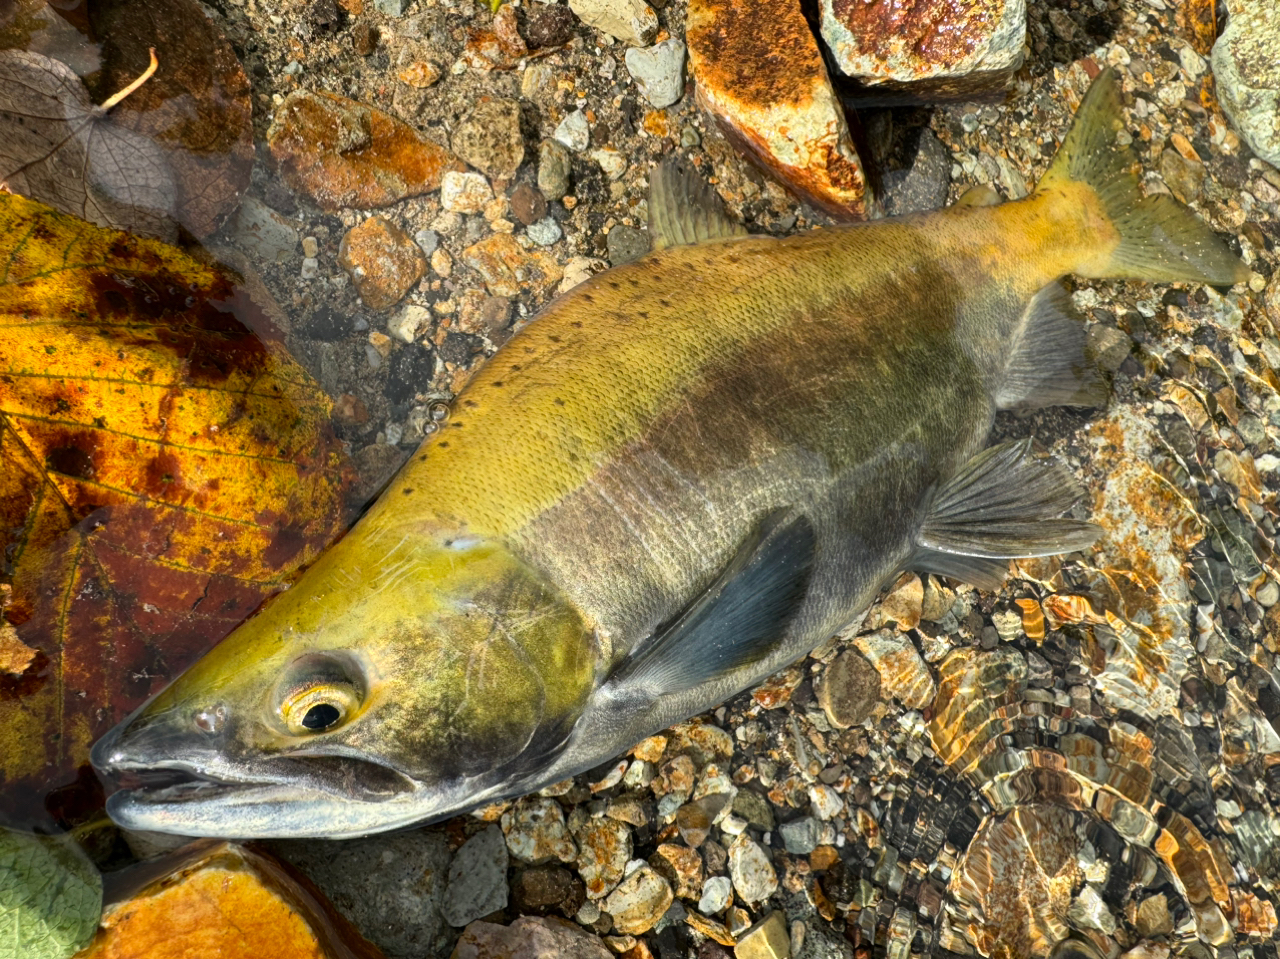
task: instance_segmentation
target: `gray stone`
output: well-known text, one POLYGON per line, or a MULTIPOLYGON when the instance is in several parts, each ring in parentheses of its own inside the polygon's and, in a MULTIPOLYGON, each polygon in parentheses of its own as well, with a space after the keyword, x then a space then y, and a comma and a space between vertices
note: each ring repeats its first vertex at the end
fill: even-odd
POLYGON ((524 155, 523 137, 521 133, 519 105, 516 100, 492 97, 480 99, 466 119, 459 124, 451 138, 451 149, 464 161, 491 177, 510 178, 517 172, 524 155))
POLYGON ((830 723, 837 728, 847 728, 859 724, 869 717, 880 697, 881 680, 878 672, 866 658, 857 651, 851 649, 842 653, 824 670, 816 689, 818 700, 830 723))
POLYGON ((945 205, 950 181, 951 156, 931 129, 922 126, 919 130, 914 156, 906 168, 886 170, 882 177, 882 199, 885 215, 896 215, 937 209, 945 205))
POLYGON ((720 914, 728 906, 732 891, 732 883, 728 876, 713 876, 706 879, 703 885, 701 898, 698 903, 698 910, 705 915, 711 916, 720 914))
MULTIPOLYGON (((589 122, 583 110, 579 109, 566 115, 557 126, 552 137, 567 149, 577 152, 586 150, 590 142, 590 129, 589 122)), ((539 184, 540 190, 543 185, 539 184)))
POLYGON ((374 0, 375 8, 384 15, 398 18, 403 16, 410 4, 412 0, 374 0))
POLYGON ((606 239, 609 262, 613 267, 639 259, 650 251, 650 240, 648 235, 634 228, 623 225, 616 225, 609 232, 606 239))
POLYGON ((569 0, 569 7, 583 22, 633 46, 641 46, 652 43, 658 32, 659 24, 656 14, 652 8, 642 0, 569 0))
POLYGON ((684 93, 684 67, 686 48, 682 41, 673 37, 647 48, 632 48, 627 50, 625 56, 626 67, 644 97, 656 108, 664 108, 677 102, 684 93))
POLYGON ((556 140, 548 139, 540 143, 537 177, 538 190, 549 200, 559 200, 569 192, 570 159, 566 147, 556 140))
POLYGON ((425 955, 447 955, 451 934, 439 910, 451 858, 445 836, 434 830, 420 830, 339 842, 304 840, 277 841, 269 844, 271 851, 301 870, 356 927, 361 934, 380 948, 389 959, 418 959, 425 955))
POLYGON ((460 927, 504 908, 508 900, 507 868, 509 860, 505 840, 497 824, 492 824, 465 842, 458 850, 450 867, 441 906, 442 913, 451 926, 460 927))
POLYGON ((547 216, 528 226, 526 230, 527 234, 532 241, 540 246, 551 246, 561 238, 563 234, 561 228, 554 218, 547 216))
MULTIPOLYGON (((472 923, 463 934, 453 954, 456 959, 473 959, 499 957, 506 959, 614 959, 600 939, 570 923, 554 919, 524 916, 505 926, 482 922, 472 923)), ((446 955, 442 952, 426 955, 446 955)))
POLYGON ((787 852, 798 855, 806 855, 812 852, 818 844, 819 833, 820 827, 818 821, 811 817, 805 817, 781 825, 778 829, 787 852))
POLYGON ((1227 5, 1229 14, 1228 24, 1212 50, 1211 59, 1218 98, 1225 112, 1254 153, 1274 166, 1280 167, 1280 17, 1276 16, 1274 0, 1230 0, 1227 5))
POLYGON ((297 254, 299 223, 284 216, 254 197, 246 195, 237 211, 232 234, 233 239, 237 246, 263 262, 281 262, 297 254))
POLYGON ((763 831, 769 831, 773 829, 775 824, 774 814, 766 797, 750 789, 740 789, 733 800, 733 812, 743 818, 751 825, 763 831))
POLYGON ((1129 336, 1116 328, 1102 325, 1095 325, 1089 329, 1087 339, 1087 354, 1099 368, 1112 372, 1116 372, 1130 354, 1133 344, 1129 336))

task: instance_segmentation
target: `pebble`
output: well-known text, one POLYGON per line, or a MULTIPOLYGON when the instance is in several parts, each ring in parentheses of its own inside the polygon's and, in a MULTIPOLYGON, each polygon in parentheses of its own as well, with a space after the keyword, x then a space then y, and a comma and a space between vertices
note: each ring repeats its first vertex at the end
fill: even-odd
POLYGON ((569 0, 569 7, 583 22, 604 32, 632 46, 642 46, 652 43, 659 30, 658 18, 653 9, 642 0, 569 0))
POLYGON ((411 0, 374 0, 374 6, 383 15, 397 18, 402 17, 408 7, 411 0))
POLYGON ((1095 888, 1091 885, 1085 885, 1067 910, 1067 921, 1077 928, 1093 929, 1108 935, 1116 931, 1116 920, 1095 888))
POLYGON ((900 701, 907 709, 923 709, 932 702, 936 693, 936 685, 929 671, 909 638, 892 630, 881 630, 875 633, 856 637, 855 642, 859 650, 879 673, 882 692, 900 701))
POLYGON ((332 212, 345 207, 364 209, 381 207, 438 189, 444 172, 464 169, 461 161, 446 149, 420 136, 411 126, 377 109, 334 94, 300 91, 290 94, 278 108, 267 134, 268 147, 290 189, 308 196, 324 209, 332 212))
POLYGON ((686 846, 670 843, 664 843, 659 845, 649 860, 649 864, 672 884, 677 898, 692 899, 698 896, 703 884, 703 866, 701 858, 697 851, 686 846))
POLYGON ((749 825, 753 826, 765 832, 772 830, 775 826, 775 817, 768 801, 764 796, 749 789, 740 789, 733 800, 733 812, 747 821, 749 825))
POLYGON ((619 820, 605 817, 589 819, 573 828, 573 833, 578 845, 577 865, 589 899, 601 899, 610 893, 624 877, 627 865, 632 855, 632 836, 627 824, 619 820))
POLYGON ((441 206, 448 212, 471 214, 479 214, 494 197, 487 179, 479 173, 450 171, 443 176, 440 194, 441 206))
POLYGON ((510 194, 510 204, 512 212, 519 221, 526 226, 530 226, 547 215, 548 206, 546 198, 539 189, 526 182, 520 182, 510 194))
MULTIPOLYGON (((232 229, 232 236, 235 243, 258 259, 270 263, 282 262, 297 254, 299 223, 284 216, 253 196, 245 196, 237 210, 232 229)), ((315 257, 319 250, 308 253, 304 246, 304 256, 315 257)))
POLYGON ((818 844, 819 826, 818 821, 811 817, 804 817, 797 820, 782 824, 779 828, 779 832, 783 840, 784 846, 787 852, 798 855, 807 855, 815 849, 818 844))
MULTIPOLYGON (((584 110, 578 109, 566 115, 557 126, 553 134, 553 139, 566 148, 575 152, 581 152, 587 149, 590 143, 590 126, 584 110)), ((554 191, 544 187, 541 181, 541 171, 540 169, 539 186, 548 197, 555 198, 554 191)))
POLYGON ((474 922, 465 929, 452 954, 453 959, 613 959, 612 955, 599 938, 570 923, 541 917, 521 916, 507 927, 480 921, 474 922))
POLYGON ((823 822, 829 821, 839 815, 844 809, 844 800, 838 791, 830 785, 820 783, 809 787, 812 814, 823 822))
MULTIPOLYGON (((447 841, 440 832, 417 830, 339 842, 320 842, 301 840, 268 842, 270 850, 305 874, 352 924, 390 958, 446 954, 450 934, 439 910, 450 860, 447 841), (378 895, 369 895, 371 889, 377 889, 378 895)), ((398 459, 403 458, 398 450, 387 449, 388 454, 398 459)))
POLYGON ((885 170, 882 174, 882 203, 886 215, 898 215, 914 212, 935 210, 945 205, 949 188, 951 162, 949 153, 931 129, 922 126, 919 131, 916 150, 909 165, 905 168, 885 170))
POLYGON ((1255 592, 1255 598, 1258 603, 1265 608, 1269 608, 1276 605, 1280 598, 1280 584, 1273 580, 1268 580, 1255 592))
POLYGON ((565 45, 572 38, 575 22, 572 13, 567 7, 554 3, 533 3, 527 16, 524 36, 527 43, 533 49, 565 45))
POLYGON ((548 216, 528 226, 526 232, 530 239, 539 246, 550 246, 557 242, 563 235, 561 228, 554 218, 548 216))
POLYGON ((431 313, 428 308, 417 304, 407 304, 390 317, 387 322, 387 331, 390 336, 407 344, 415 341, 420 330, 428 326, 431 320, 431 313))
POLYGON ((313 280, 318 278, 320 274, 318 259, 313 257, 304 257, 301 264, 299 274, 300 278, 304 280, 313 280))
POLYGON ((1116 328, 1099 324, 1090 327, 1087 336, 1087 353, 1100 368, 1112 372, 1116 372, 1132 352, 1133 344, 1129 336, 1116 328))
POLYGON ((626 67, 641 93, 652 106, 659 109, 673 105, 682 97, 684 88, 684 63, 686 55, 686 48, 683 42, 673 37, 647 48, 633 47, 627 50, 624 58, 626 67))
POLYGON ((563 862, 573 862, 577 856, 577 848, 567 828, 560 805, 554 799, 528 798, 517 803, 501 816, 501 825, 510 854, 520 861, 537 865, 555 858, 563 862))
POLYGON ((470 113, 455 129, 451 138, 451 147, 456 155, 488 176, 505 179, 514 176, 524 158, 524 143, 520 128, 520 109, 517 100, 494 97, 483 97, 475 106, 470 113))
POLYGON ((492 824, 470 838, 459 848, 449 869, 447 882, 441 904, 441 913, 452 927, 460 927, 506 907, 508 899, 507 869, 508 865, 508 853, 502 832, 497 824, 492 824))
POLYGON ((1143 900, 1138 906, 1134 920, 1134 929, 1140 936, 1147 938, 1171 934, 1173 930, 1173 921, 1169 911, 1167 897, 1163 892, 1143 900))
POLYGON ((761 902, 774 893, 778 884, 776 872, 766 853, 757 843, 744 833, 737 837, 728 850, 729 869, 734 889, 740 899, 750 905, 761 902))
POLYGON ((843 729, 860 724, 870 716, 879 701, 881 683, 879 674, 869 661, 856 650, 846 650, 827 666, 816 685, 816 692, 819 703, 832 726, 843 729))
POLYGON ((691 70, 697 83, 699 101, 731 134, 748 142, 756 159, 793 191, 832 214, 862 219, 868 212, 867 184, 863 166, 852 141, 841 103, 832 88, 820 47, 799 5, 789 0, 691 0, 687 11, 685 37, 691 70), (769 63, 769 70, 743 70, 742 64, 769 63))
POLYGON ((624 174, 627 168, 627 159, 617 150, 610 147, 605 147, 594 150, 589 154, 611 180, 617 180, 624 174))
POLYGON ((453 260, 450 254, 442 247, 435 250, 430 257, 430 263, 432 271, 442 278, 447 278, 451 276, 453 260))
MULTIPOLYGON (((389 356, 385 394, 392 403, 404 403, 410 401, 419 393, 429 389, 435 366, 435 357, 431 350, 419 343, 411 343, 398 349, 389 356)), ((370 332, 370 341, 380 334, 370 332)), ((392 442, 388 433, 388 443, 392 442)))
POLYGON ((999 609, 992 612, 991 619, 1000 640, 1004 642, 1011 642, 1019 638, 1023 633, 1022 615, 1019 609, 999 609))
POLYGON ((1188 160, 1175 150, 1166 148, 1161 154, 1159 167, 1161 176, 1169 190, 1183 203, 1193 202, 1200 197, 1205 177, 1205 169, 1202 163, 1188 160))
POLYGON ((619 224, 614 226, 608 233, 606 240, 609 262, 613 267, 639 259, 650 251, 650 240, 648 235, 632 227, 619 224))
POLYGON ((565 867, 547 865, 529 868, 517 873, 511 884, 511 897, 513 905, 521 912, 542 914, 554 909, 569 918, 579 914, 586 901, 583 882, 565 867))
POLYGON ((557 290, 557 294, 563 294, 592 276, 603 271, 608 268, 608 264, 604 259, 576 256, 570 258, 564 268, 564 277, 557 290))
POLYGON ((752 926, 740 935, 734 950, 735 959, 788 959, 791 955, 791 935, 785 916, 781 910, 774 910, 767 916, 752 926))
POLYGON ((362 300, 367 307, 377 310, 385 309, 400 301, 427 271, 427 259, 420 248, 396 225, 382 216, 375 215, 349 230, 343 237, 339 247, 338 262, 350 276, 362 300))
POLYGON ((563 144, 557 139, 542 140, 539 149, 539 157, 537 175, 537 188, 547 200, 559 200, 567 194, 569 189, 570 161, 568 152, 563 144))
POLYGON ((1229 7, 1229 18, 1226 27, 1212 49, 1211 59, 1217 95, 1224 111, 1254 153, 1273 166, 1280 167, 1280 85, 1280 19, 1276 17, 1274 0, 1235 0, 1229 7))
POLYGON ((612 916, 614 930, 625 934, 638 935, 648 931, 658 922, 673 902, 673 892, 667 880, 646 863, 629 875, 609 895, 602 904, 605 911, 612 916))
POLYGON ((462 260, 480 274, 490 295, 513 297, 526 289, 538 292, 547 290, 563 278, 563 270, 553 257, 539 250, 525 250, 511 234, 499 233, 480 241, 463 251, 462 260))
POLYGON ((719 915, 728 907, 732 893, 732 883, 729 877, 721 876, 711 876, 706 879, 703 884, 701 897, 698 903, 698 911, 705 915, 719 915))

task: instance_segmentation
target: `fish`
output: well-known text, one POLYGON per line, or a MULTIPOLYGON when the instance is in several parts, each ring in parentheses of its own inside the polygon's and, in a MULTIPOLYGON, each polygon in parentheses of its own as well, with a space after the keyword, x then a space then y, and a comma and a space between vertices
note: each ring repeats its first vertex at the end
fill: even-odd
POLYGON ((354 527, 294 583, 93 746, 92 763, 115 789, 106 808, 120 826, 195 836, 346 838, 432 822, 562 781, 619 755, 643 738, 716 705, 804 655, 863 614, 892 579, 908 569, 998 588, 1012 559, 1085 550, 1100 530, 1069 512, 1083 492, 1063 464, 1034 455, 1028 441, 986 445, 998 410, 1106 403, 1109 386, 1088 360, 1084 329, 1060 280, 1065 276, 1231 285, 1249 271, 1193 213, 1166 194, 1144 197, 1122 144, 1120 84, 1110 69, 1095 79, 1049 169, 1029 196, 1009 203, 980 187, 944 210, 819 229, 783 238, 748 235, 688 165, 661 164, 651 176, 651 254, 597 275, 555 299, 476 373, 433 432, 354 527))

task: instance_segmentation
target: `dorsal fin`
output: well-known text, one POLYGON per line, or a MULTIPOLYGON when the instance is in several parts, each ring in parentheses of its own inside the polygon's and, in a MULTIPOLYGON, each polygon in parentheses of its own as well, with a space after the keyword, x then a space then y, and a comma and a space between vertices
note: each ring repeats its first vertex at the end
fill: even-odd
POLYGON ((764 518, 713 583, 672 622, 636 648, 606 681, 618 691, 654 698, 690 689, 766 658, 786 636, 786 627, 804 600, 816 550, 816 533, 808 518, 780 510, 764 518))
POLYGON ((694 244, 711 240, 746 235, 746 228, 729 217, 718 194, 698 174, 691 164, 679 159, 668 159, 654 168, 651 174, 648 213, 652 247, 656 251, 671 246, 694 244))

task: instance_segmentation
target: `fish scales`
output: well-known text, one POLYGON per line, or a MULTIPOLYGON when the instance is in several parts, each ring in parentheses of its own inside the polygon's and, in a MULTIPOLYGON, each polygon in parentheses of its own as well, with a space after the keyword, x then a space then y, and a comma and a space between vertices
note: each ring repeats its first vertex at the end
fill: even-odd
POLYGON ((998 586, 1011 557, 1054 555, 1089 546, 1098 528, 1063 515, 1080 493, 1065 469, 1027 456, 1027 443, 983 448, 997 408, 1098 403, 1100 382, 1085 360, 1083 331, 1057 278, 1065 274, 1229 283, 1248 272, 1191 213, 1167 197, 1142 198, 1115 139, 1120 105, 1114 72, 1095 82, 1055 162, 1032 196, 1005 205, 981 189, 948 210, 776 239, 740 236, 704 183, 673 165, 655 170, 649 206, 658 252, 595 277, 553 302, 475 375, 438 433, 429 438, 354 529, 283 593, 94 747, 94 765, 109 774, 145 774, 110 797, 107 810, 123 825, 190 835, 347 837, 429 821, 553 783, 614 757, 638 740, 748 687, 857 618, 886 581, 907 568, 998 586))

